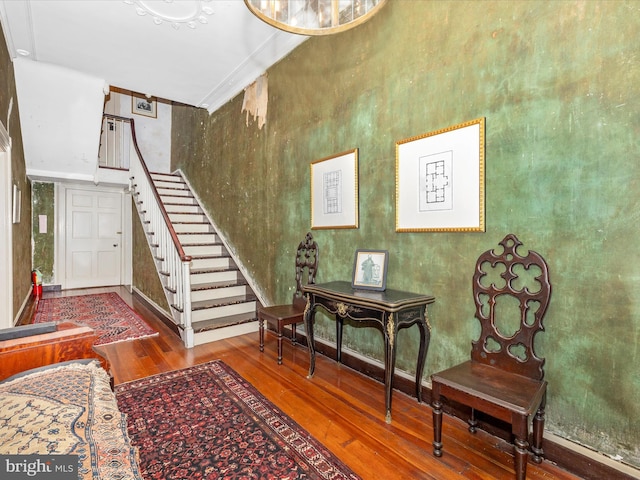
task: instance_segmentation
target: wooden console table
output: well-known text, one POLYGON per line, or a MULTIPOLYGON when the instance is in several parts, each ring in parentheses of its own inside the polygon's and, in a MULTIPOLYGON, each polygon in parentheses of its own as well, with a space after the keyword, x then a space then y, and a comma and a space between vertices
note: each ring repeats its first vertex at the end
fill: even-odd
POLYGON ((335 315, 337 331, 337 361, 341 362, 341 350, 343 321, 347 317, 356 321, 370 324, 379 328, 383 333, 385 345, 385 388, 386 422, 391 423, 391 408, 392 386, 396 357, 396 338, 399 330, 417 324, 420 332, 420 344, 416 372, 416 395, 418 402, 422 402, 421 383, 430 337, 430 327, 427 316, 427 305, 436 301, 433 296, 424 295, 388 289, 382 292, 353 289, 350 282, 342 281, 336 281, 327 283, 302 286, 307 299, 304 320, 310 357, 309 378, 313 376, 315 368, 315 344, 313 331, 316 307, 320 305, 330 313, 335 315))

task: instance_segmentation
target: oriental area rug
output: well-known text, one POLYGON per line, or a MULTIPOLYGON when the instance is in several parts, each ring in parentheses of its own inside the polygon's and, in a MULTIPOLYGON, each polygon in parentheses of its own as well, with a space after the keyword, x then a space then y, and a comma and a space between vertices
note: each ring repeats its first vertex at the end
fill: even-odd
POLYGON ((99 336, 95 344, 97 346, 155 335, 159 334, 153 329, 115 292, 101 294, 41 299, 38 304, 34 323, 69 321, 92 328, 99 336))
POLYGON ((145 479, 171 480, 194 479, 225 479, 229 480, 250 479, 288 480, 301 479, 355 480, 360 479, 348 467, 232 369, 222 361, 218 360, 173 372, 161 374, 116 386, 116 395, 120 410, 127 415, 128 432, 133 445, 139 448, 140 468, 145 479))

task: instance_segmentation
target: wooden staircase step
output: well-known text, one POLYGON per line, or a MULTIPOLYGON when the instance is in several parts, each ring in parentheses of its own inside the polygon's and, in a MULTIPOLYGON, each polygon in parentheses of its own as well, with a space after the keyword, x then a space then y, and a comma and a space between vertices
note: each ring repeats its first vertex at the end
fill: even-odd
POLYGON ((243 279, 238 279, 240 280, 225 282, 212 282, 194 285, 192 288, 192 291, 210 290, 230 287, 239 286, 245 286, 249 284, 243 279))
POLYGON ((256 301, 255 295, 244 295, 232 297, 223 298, 211 300, 205 300, 197 302, 192 302, 192 310, 195 311, 224 306, 234 305, 256 301))
POLYGON ((196 334, 224 327, 232 326, 257 321, 257 318, 254 312, 232 315, 226 317, 203 321, 193 323, 194 332, 196 334))
MULTIPOLYGON (((190 316, 195 336, 200 334, 195 345, 252 331, 256 325, 258 298, 218 235, 205 212, 183 177, 179 174, 170 174, 155 172, 151 174, 152 181, 169 216, 170 221, 182 247, 192 260, 190 273, 191 287, 190 316)), ((171 308, 174 321, 179 327, 185 319, 184 305, 179 307, 174 303, 179 299, 177 289, 182 287, 169 287, 171 281, 164 255, 159 251, 161 240, 155 233, 146 231, 149 244, 155 251, 153 255, 171 308)), ((145 216, 150 206, 144 205, 140 200, 140 193, 135 191, 134 198, 142 222, 149 224, 145 216)))

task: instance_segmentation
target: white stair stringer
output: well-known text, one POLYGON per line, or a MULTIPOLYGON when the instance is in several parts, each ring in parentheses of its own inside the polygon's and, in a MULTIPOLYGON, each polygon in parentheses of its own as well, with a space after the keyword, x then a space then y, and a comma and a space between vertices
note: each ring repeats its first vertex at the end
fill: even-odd
MULTIPOLYGON (((180 174, 169 174, 151 173, 151 178, 185 255, 191 257, 188 279, 190 286, 185 295, 190 295, 188 300, 177 301, 182 290, 176 284, 167 261, 163 256, 160 244, 163 239, 152 230, 143 202, 135 202, 152 251, 160 278, 166 293, 174 321, 179 328, 186 331, 180 332, 187 347, 257 331, 257 297, 183 178, 180 174), (182 305, 190 305, 188 320, 182 305)), ((136 186, 133 178, 132 183, 135 191, 136 186)))

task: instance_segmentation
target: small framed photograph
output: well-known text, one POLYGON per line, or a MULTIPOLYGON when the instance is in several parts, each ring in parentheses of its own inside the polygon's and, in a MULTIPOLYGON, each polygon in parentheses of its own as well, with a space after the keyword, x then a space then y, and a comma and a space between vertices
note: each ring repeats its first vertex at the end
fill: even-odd
POLYGON ((485 232, 485 147, 484 140, 485 119, 481 118, 396 142, 396 232, 485 232))
POLYGON ((157 118, 157 101, 154 97, 150 98, 136 94, 132 94, 132 113, 149 117, 153 118, 157 118))
POLYGON ((384 291, 386 288, 386 283, 388 260, 388 251, 384 250, 370 250, 356 249, 353 271, 352 288, 357 289, 363 289, 379 291, 384 291))
POLYGON ((358 148, 343 153, 318 160, 311 163, 311 229, 358 228, 358 148))

